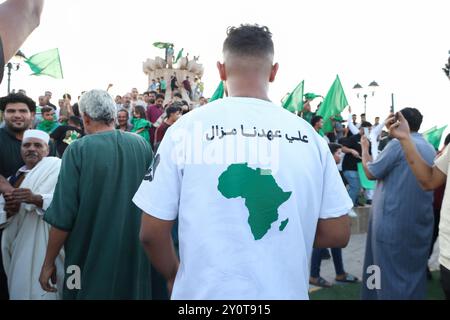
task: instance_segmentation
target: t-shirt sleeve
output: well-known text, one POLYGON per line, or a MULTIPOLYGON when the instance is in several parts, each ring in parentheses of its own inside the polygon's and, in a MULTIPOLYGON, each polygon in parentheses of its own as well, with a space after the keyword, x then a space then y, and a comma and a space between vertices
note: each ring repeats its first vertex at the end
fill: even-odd
POLYGON ((376 161, 368 163, 368 168, 370 172, 374 177, 378 179, 382 179, 397 165, 401 158, 402 152, 400 142, 395 139, 390 141, 383 151, 379 155, 376 161))
POLYGON ((80 155, 77 146, 72 144, 66 150, 63 156, 62 161, 61 168, 54 194, 52 203, 45 213, 44 217, 44 221, 57 228, 66 231, 71 231, 75 222, 78 211, 79 203, 78 197, 79 191, 80 173, 81 169, 80 164, 80 155))
POLYGON ((448 175, 448 170, 450 159, 449 147, 447 147, 444 152, 440 157, 435 160, 435 164, 438 169, 443 173, 446 175, 448 175))
POLYGON ((323 170, 323 178, 322 203, 319 215, 319 219, 327 219, 340 217, 348 213, 353 206, 353 203, 348 194, 338 170, 334 159, 326 143, 323 143, 321 152, 322 156, 323 170))
POLYGON ((166 135, 161 143, 146 175, 132 201, 144 212, 159 219, 170 221, 175 220, 178 214, 179 202, 181 190, 182 170, 180 162, 180 152, 183 153, 183 150, 179 148, 180 146, 175 144, 170 133, 173 131, 169 129, 166 135))

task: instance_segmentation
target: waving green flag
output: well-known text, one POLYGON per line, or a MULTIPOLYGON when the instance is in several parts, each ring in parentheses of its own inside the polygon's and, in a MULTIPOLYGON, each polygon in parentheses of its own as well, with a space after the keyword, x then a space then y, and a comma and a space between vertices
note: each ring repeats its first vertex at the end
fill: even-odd
POLYGON ((156 43, 153 43, 153 47, 154 46, 160 49, 166 49, 170 47, 171 46, 173 46, 173 43, 158 42, 154 42, 156 43))
POLYGON ((177 56, 175 61, 173 62, 176 63, 177 63, 179 59, 181 59, 183 52, 184 48, 182 48, 179 52, 177 56))
POLYGON ((422 133, 422 134, 424 138, 430 133, 436 130, 437 128, 437 126, 433 126, 433 127, 422 133))
POLYGON ((332 123, 330 118, 334 116, 339 115, 345 108, 348 104, 345 94, 340 81, 339 76, 337 76, 334 82, 325 98, 316 114, 322 116, 324 121, 323 131, 326 133, 333 131, 332 123))
POLYGON ((59 51, 57 48, 36 54, 25 60, 25 61, 30 67, 33 72, 32 76, 33 75, 40 76, 44 75, 52 77, 58 79, 63 79, 63 73, 60 58, 59 51))
POLYGON ((304 79, 288 96, 284 98, 282 102, 282 106, 286 109, 291 112, 297 112, 302 110, 303 108, 303 99, 304 83, 304 79))
POLYGON ((223 81, 221 81, 217 88, 208 102, 212 102, 216 100, 221 99, 224 97, 224 85, 223 81))
POLYGON ((447 127, 447 124, 446 126, 432 130, 433 131, 428 130, 427 132, 423 133, 423 137, 437 150, 439 149, 440 144, 443 133, 447 127))

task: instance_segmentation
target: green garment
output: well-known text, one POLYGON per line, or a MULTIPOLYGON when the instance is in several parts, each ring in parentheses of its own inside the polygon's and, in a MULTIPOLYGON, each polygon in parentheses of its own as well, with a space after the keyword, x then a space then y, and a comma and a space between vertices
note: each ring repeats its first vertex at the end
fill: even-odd
POLYGON ((64 245, 65 253, 65 269, 72 265, 79 266, 81 273, 81 289, 69 289, 66 282, 75 273, 65 273, 63 299, 151 299, 151 267, 139 240, 141 212, 131 200, 143 179, 152 159, 152 152, 149 144, 132 134, 114 130, 86 136, 73 142, 66 150, 62 159, 62 166, 50 208, 45 213, 44 220, 54 227, 70 233, 64 245))
POLYGON ((166 90, 167 88, 167 84, 166 80, 162 79, 160 81, 160 89, 162 90, 166 90))
POLYGON ((58 126, 59 128, 59 123, 55 121, 44 120, 38 124, 37 129, 45 132, 49 134, 53 132, 58 126))
POLYGON ((141 129, 145 129, 142 132, 138 133, 141 136, 148 142, 150 143, 150 137, 149 130, 148 130, 151 126, 150 122, 145 119, 139 118, 134 118, 132 119, 133 129, 132 128, 131 132, 136 132, 141 129))

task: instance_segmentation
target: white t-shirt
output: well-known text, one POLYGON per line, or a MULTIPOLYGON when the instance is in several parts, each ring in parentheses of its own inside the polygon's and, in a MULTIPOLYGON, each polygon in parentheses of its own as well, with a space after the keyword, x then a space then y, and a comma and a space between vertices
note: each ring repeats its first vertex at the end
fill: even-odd
POLYGON ((450 154, 448 146, 440 157, 435 160, 435 164, 439 170, 447 176, 446 185, 444 196, 442 203, 440 215, 439 232, 439 247, 440 251, 439 262, 442 265, 447 269, 450 270, 450 177, 449 173, 450 161, 450 154))
POLYGON ((334 218, 347 214, 353 205, 343 184, 332 155, 326 143, 307 122, 284 109, 269 102, 257 99, 232 97, 218 100, 188 113, 168 129, 155 157, 154 162, 132 201, 145 212, 164 221, 179 218, 179 236, 180 264, 171 299, 308 299, 309 265, 318 219, 334 218))

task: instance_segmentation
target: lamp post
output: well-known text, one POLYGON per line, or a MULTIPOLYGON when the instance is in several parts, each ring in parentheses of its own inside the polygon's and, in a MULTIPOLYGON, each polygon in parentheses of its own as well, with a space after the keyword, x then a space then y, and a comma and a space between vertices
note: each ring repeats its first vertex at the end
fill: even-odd
POLYGON ((372 81, 368 86, 367 90, 358 83, 354 85, 353 89, 357 92, 356 93, 358 99, 362 97, 364 101, 364 113, 366 113, 367 107, 367 98, 369 97, 369 93, 371 93, 372 98, 375 94, 376 89, 380 86, 378 84, 376 81, 372 81))
POLYGON ((26 57, 20 49, 14 56, 18 62, 8 62, 6 66, 8 71, 7 76, 8 76, 7 83, 8 83, 7 88, 8 94, 10 94, 11 90, 11 75, 12 71, 18 71, 20 68, 20 61, 23 61, 21 60, 26 59, 26 57))

